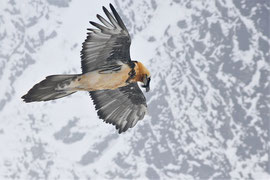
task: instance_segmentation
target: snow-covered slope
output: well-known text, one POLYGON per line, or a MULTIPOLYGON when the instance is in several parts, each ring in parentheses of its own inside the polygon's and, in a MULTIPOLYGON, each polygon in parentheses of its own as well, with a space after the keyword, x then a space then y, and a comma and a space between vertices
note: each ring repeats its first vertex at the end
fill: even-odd
POLYGON ((35 84, 49 74, 80 73, 80 56, 81 44, 85 38, 89 20, 96 20, 96 13, 103 14, 101 7, 109 5, 110 1, 41 0, 10 0, 0 2, 0 175, 0 179, 156 179, 270 179, 269 148, 270 64, 269 56, 270 32, 270 2, 261 0, 214 0, 143 0, 139 1, 117 0, 113 2, 123 19, 132 37, 131 55, 134 60, 142 61, 152 71, 151 92, 146 94, 149 110, 148 115, 132 129, 119 136, 113 126, 103 123, 97 116, 88 93, 78 93, 56 101, 25 104, 20 98, 35 84))

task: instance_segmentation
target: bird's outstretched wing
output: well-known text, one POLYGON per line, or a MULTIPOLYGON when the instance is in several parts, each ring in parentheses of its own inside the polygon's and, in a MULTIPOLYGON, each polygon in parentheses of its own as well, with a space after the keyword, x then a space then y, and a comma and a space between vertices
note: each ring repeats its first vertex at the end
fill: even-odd
POLYGON ((92 25, 99 29, 87 29, 89 30, 87 38, 83 44, 81 52, 81 56, 82 72, 85 73, 93 71, 99 69, 99 67, 109 65, 114 65, 118 61, 122 61, 123 63, 127 63, 131 61, 130 58, 130 48, 131 40, 128 31, 120 17, 113 6, 110 3, 110 7, 112 11, 113 15, 103 6, 103 10, 108 18, 109 22, 101 16, 97 14, 97 18, 103 23, 103 25, 90 21, 92 25))
POLYGON ((119 128, 119 133, 124 132, 129 128, 134 127, 138 121, 142 119, 146 113, 147 109, 146 100, 142 92, 137 83, 132 83, 124 87, 119 88, 115 90, 105 90, 93 91, 89 93, 94 102, 96 110, 98 110, 98 116, 106 122, 115 125, 117 130, 119 128))

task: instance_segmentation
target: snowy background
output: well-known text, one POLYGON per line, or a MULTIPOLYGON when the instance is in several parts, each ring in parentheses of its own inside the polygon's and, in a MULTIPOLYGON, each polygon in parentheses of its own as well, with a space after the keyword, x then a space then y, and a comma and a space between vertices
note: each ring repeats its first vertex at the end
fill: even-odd
POLYGON ((270 0, 117 0, 113 1, 49 0, 0 0, 0 179, 215 179, 270 179, 269 148, 270 68, 269 52, 270 40, 270 0), (86 29, 90 27, 89 20, 96 20, 96 13, 103 15, 102 6, 108 6, 111 1, 122 17, 132 37, 131 58, 143 62, 152 71, 151 92, 146 94, 149 110, 149 114, 132 129, 119 135, 113 126, 103 123, 97 116, 88 93, 82 92, 55 101, 25 104, 20 98, 36 83, 40 81, 47 75, 69 73, 80 73, 80 55, 81 45, 86 37, 86 29))

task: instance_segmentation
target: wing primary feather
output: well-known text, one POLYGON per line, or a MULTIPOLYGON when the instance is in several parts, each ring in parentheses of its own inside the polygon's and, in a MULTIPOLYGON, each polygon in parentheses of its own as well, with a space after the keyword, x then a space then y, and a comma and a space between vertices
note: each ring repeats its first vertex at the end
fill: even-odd
POLYGON ((108 10, 103 6, 103 10, 106 15, 112 24, 117 28, 121 28, 118 24, 117 22, 108 10))
POLYGON ((125 112, 124 111, 122 118, 121 116, 120 121, 118 121, 120 127, 119 132, 120 133, 124 132, 124 129, 129 119, 128 118, 130 114, 131 112, 132 114, 132 111, 130 107, 128 107, 125 112))
POLYGON ((103 10, 107 16, 101 16, 97 13, 98 22, 91 21, 90 24, 94 26, 89 28, 87 33, 87 37, 82 47, 81 54, 81 66, 83 73, 90 72, 99 69, 100 66, 108 65, 117 63, 117 61, 122 61, 123 63, 127 63, 131 62, 130 55, 130 48, 131 40, 128 31, 124 28, 123 21, 121 20, 119 15, 112 6, 111 9, 107 9, 103 6, 103 10))
POLYGON ((115 17, 122 29, 125 29, 123 30, 127 31, 127 29, 123 22, 121 18, 111 3, 110 2, 110 7, 115 17))
MULTIPOLYGON (((127 122, 123 130, 124 133, 128 128, 134 127, 132 126, 134 123, 134 121, 136 121, 135 117, 134 117, 136 113, 136 109, 135 112, 133 109, 129 114, 129 116, 127 118, 127 122)), ((132 108, 134 109, 134 105, 132 108)))
MULTIPOLYGON (((124 88, 116 90, 106 90, 90 92, 90 94, 94 102, 99 118, 104 120, 107 123, 115 125, 119 133, 125 132, 130 128, 134 127, 137 122, 143 118, 146 112, 146 107, 145 98, 142 96, 134 96, 134 91, 128 91, 129 87, 139 88, 136 82, 124 88), (133 102, 131 99, 136 98, 137 100, 133 102)), ((143 93, 140 90, 139 93, 143 93)))
POLYGON ((113 110, 110 114, 108 114, 105 120, 112 123, 113 124, 115 124, 115 120, 114 122, 112 117, 114 116, 116 116, 114 115, 119 113, 119 108, 120 110, 121 106, 119 106, 113 110))
POLYGON ((108 21, 98 14, 97 13, 97 18, 106 26, 110 28, 114 28, 113 27, 108 21))
POLYGON ((91 24, 96 27, 100 29, 100 31, 101 29, 103 33, 110 33, 110 29, 108 29, 108 28, 97 23, 92 21, 90 21, 90 25, 91 24))
POLYGON ((100 33, 102 31, 99 29, 88 28, 87 30, 92 32, 87 32, 88 35, 93 35, 93 33, 96 34, 100 33))

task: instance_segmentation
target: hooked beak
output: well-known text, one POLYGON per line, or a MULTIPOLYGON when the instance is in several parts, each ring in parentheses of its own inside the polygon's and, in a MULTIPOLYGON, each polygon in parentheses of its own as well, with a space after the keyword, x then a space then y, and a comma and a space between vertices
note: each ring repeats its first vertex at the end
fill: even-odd
POLYGON ((150 84, 151 78, 146 76, 144 76, 143 83, 142 87, 145 88, 146 88, 146 92, 148 92, 150 89, 150 84))

